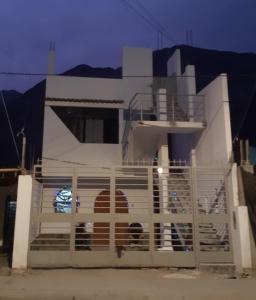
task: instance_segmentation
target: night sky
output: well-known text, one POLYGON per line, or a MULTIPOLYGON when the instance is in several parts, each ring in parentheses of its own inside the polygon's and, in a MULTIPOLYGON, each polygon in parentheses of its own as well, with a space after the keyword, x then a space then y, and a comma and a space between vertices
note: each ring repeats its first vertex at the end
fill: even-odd
MULTIPOLYGON (((193 45, 197 47, 242 52, 256 52, 256 16, 256 0, 39 0, 0 0, 0 15, 0 71, 43 73, 47 72, 47 52, 50 39, 56 42, 57 64, 57 72, 62 72, 79 64, 88 64, 92 66, 103 66, 117 67, 121 65, 122 46, 127 46, 157 48, 157 29, 153 29, 140 15, 145 15, 144 7, 151 16, 151 22, 159 22, 164 29, 163 47, 170 47, 176 44, 186 44, 186 30, 193 30, 193 45), (129 4, 133 5, 134 9, 129 8, 129 4)), ((16 76, 0 76, 0 89, 16 89, 23 92, 41 79, 40 77, 16 76)))

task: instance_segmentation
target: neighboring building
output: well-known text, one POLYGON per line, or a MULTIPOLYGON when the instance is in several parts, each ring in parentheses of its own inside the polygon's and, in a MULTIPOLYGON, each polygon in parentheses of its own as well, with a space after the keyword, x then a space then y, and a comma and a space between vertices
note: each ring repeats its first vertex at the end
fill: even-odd
POLYGON ((20 176, 19 183, 13 258, 13 267, 57 267, 61 266, 88 267, 140 267, 160 266, 197 267, 201 264, 234 264, 239 268, 250 268, 252 263, 247 207, 239 206, 236 167, 233 163, 228 92, 226 75, 222 74, 196 94, 194 66, 188 65, 181 75, 180 51, 176 50, 168 62, 168 78, 153 78, 152 53, 151 49, 133 48, 123 48, 122 79, 86 78, 54 75, 54 49, 49 52, 49 75, 46 82, 43 147, 42 162, 36 167, 33 175, 20 176))

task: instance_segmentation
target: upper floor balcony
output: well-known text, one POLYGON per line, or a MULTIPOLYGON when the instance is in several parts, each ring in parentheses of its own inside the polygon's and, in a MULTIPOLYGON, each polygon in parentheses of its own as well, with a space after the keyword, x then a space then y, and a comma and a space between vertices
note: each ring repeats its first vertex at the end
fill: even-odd
POLYGON ((130 121, 151 122, 168 122, 168 126, 180 125, 179 122, 186 123, 186 122, 195 123, 201 123, 205 124, 204 99, 204 95, 180 95, 170 94, 166 93, 164 89, 162 89, 157 93, 136 93, 130 101, 129 105, 128 112, 126 119, 130 121))
POLYGON ((192 95, 168 94, 165 89, 159 89, 157 93, 138 93, 130 100, 128 109, 125 115, 126 120, 122 142, 123 146, 123 156, 124 158, 131 138, 138 141, 143 140, 144 147, 147 148, 151 146, 148 144, 156 143, 159 137, 164 134, 171 133, 194 133, 198 131, 202 131, 206 126, 204 106, 204 96, 200 95, 192 95))
POLYGON ((131 126, 135 129, 144 128, 143 131, 155 129, 157 131, 164 131, 172 133, 189 133, 201 130, 206 126, 204 106, 204 95, 190 95, 168 94, 165 89, 160 89, 158 93, 136 93, 130 101, 128 109, 125 115, 126 123, 124 135, 127 134, 131 126))

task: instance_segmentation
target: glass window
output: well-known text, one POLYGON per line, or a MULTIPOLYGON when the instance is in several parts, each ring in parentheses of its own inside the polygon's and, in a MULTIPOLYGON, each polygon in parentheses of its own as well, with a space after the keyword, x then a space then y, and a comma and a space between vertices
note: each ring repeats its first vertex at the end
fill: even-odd
POLYGON ((69 107, 58 107, 56 106, 52 108, 57 115, 68 128, 81 143, 101 143, 118 144, 119 127, 118 126, 119 122, 118 109, 91 108, 69 107))

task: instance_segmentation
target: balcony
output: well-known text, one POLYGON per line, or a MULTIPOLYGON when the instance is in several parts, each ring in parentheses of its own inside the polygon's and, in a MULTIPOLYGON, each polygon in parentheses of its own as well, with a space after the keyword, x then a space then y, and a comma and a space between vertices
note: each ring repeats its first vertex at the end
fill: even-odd
POLYGON ((198 122, 203 123, 205 122, 204 105, 204 97, 201 95, 176 95, 163 93, 151 94, 141 93, 137 93, 131 100, 129 104, 128 115, 128 119, 131 121, 158 121, 179 122, 198 122))
POLYGON ((206 125, 204 107, 204 96, 200 95, 178 95, 163 92, 159 93, 155 93, 151 94, 147 93, 137 93, 130 101, 128 109, 125 115, 126 122, 124 132, 122 143, 123 143, 123 154, 125 154, 129 139, 130 130, 132 128, 134 136, 140 136, 144 140, 148 139, 152 142, 157 139, 160 135, 170 133, 192 133, 203 130, 206 125))

